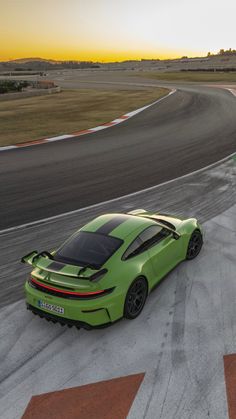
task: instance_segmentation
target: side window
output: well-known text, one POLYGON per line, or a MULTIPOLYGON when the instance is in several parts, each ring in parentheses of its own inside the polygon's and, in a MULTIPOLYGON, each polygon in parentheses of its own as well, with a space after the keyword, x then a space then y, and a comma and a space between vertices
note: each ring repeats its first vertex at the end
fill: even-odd
POLYGON ((154 225, 145 229, 131 244, 125 252, 122 257, 122 260, 126 260, 148 249, 166 237, 170 234, 169 230, 162 227, 158 225, 154 225))
POLYGON ((143 244, 142 245, 142 250, 146 250, 154 245, 155 245, 170 234, 169 230, 160 226, 152 226, 143 231, 139 236, 143 244))
POLYGON ((129 258, 133 254, 135 255, 137 251, 142 243, 138 236, 130 245, 124 253, 122 257, 122 260, 125 260, 129 258))
POLYGON ((160 233, 163 228, 161 226, 157 225, 154 225, 147 228, 141 233, 140 232, 139 238, 141 239, 142 243, 146 242, 152 239, 158 234, 160 233))

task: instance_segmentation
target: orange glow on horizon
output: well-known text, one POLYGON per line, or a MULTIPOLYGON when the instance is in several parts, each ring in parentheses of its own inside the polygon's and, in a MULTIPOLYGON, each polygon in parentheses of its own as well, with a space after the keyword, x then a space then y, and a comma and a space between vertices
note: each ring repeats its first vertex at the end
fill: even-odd
POLYGON ((54 49, 52 51, 45 49, 40 49, 28 48, 26 49, 22 48, 17 50, 7 51, 4 53, 0 52, 0 61, 8 61, 27 58, 39 58, 48 60, 63 61, 88 61, 104 63, 113 62, 120 62, 128 60, 155 59, 161 59, 159 60, 179 58, 186 54, 189 57, 203 56, 202 52, 190 52, 187 54, 182 51, 175 51, 171 52, 169 51, 158 53, 158 51, 149 52, 145 51, 124 51, 118 52, 114 51, 83 51, 72 54, 69 50, 65 50, 65 51, 58 49, 58 51, 54 49))
POLYGON ((177 2, 173 0, 148 0, 144 2, 140 0, 86 0, 15 0, 7 1, 0 0, 0 60, 5 61, 22 58, 39 57, 46 59, 109 62, 129 60, 179 58, 183 56, 193 57, 206 55, 208 51, 216 52, 221 48, 235 47, 231 43, 235 39, 234 20, 235 0, 224 0, 223 10, 228 3, 226 30, 222 28, 222 13, 221 6, 216 6, 215 0, 199 0, 197 9, 190 8, 188 0, 177 2), (208 19, 213 10, 214 19, 208 19), (201 30, 198 23, 201 22, 201 30))

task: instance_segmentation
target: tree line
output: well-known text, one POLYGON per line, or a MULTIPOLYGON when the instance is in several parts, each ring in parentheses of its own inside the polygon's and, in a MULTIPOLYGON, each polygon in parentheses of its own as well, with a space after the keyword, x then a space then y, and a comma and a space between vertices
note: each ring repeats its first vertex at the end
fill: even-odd
POLYGON ((219 56, 227 55, 236 54, 236 50, 231 48, 227 49, 229 50, 220 49, 218 53, 217 54, 213 54, 210 52, 208 52, 207 56, 210 57, 210 56, 221 55, 219 56))
POLYGON ((0 81, 0 94, 8 93, 13 92, 19 92, 21 91, 29 85, 30 84, 26 81, 20 81, 2 80, 4 81, 0 81))

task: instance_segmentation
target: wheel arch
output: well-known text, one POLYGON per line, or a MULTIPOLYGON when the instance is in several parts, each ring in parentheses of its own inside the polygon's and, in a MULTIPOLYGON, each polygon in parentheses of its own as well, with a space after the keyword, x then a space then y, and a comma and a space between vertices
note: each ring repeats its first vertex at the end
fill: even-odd
POLYGON ((203 235, 203 230, 200 224, 196 218, 189 218, 191 219, 187 219, 182 222, 179 233, 186 238, 187 243, 189 239, 194 231, 197 230, 203 235))

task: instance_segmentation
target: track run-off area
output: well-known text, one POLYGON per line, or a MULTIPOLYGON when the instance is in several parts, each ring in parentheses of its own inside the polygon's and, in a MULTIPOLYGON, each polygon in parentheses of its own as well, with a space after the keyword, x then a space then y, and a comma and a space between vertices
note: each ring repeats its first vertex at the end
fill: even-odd
POLYGON ((236 352, 235 322, 236 314, 235 298, 236 232, 236 99, 230 92, 216 88, 189 85, 177 87, 176 93, 118 126, 77 139, 7 151, 0 155, 1 220, 0 245, 1 284, 0 319, 0 417, 6 419, 21 418, 32 396, 136 374, 145 374, 128 415, 129 419, 145 418, 156 419, 228 419, 228 410, 224 371, 223 356, 236 352), (42 250, 55 248, 76 229, 100 213, 127 211, 136 208, 142 208, 185 216, 195 216, 204 226, 204 245, 201 253, 195 260, 182 263, 164 279, 151 294, 140 317, 133 321, 123 320, 106 329, 90 331, 64 328, 35 317, 25 309, 23 283, 31 270, 19 263, 21 256, 34 249, 42 250))

